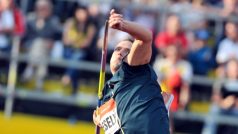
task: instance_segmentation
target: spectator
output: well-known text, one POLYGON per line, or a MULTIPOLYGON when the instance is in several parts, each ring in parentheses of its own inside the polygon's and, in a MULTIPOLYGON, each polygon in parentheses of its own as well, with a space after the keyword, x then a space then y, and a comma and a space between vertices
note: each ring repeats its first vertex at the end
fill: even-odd
POLYGON ((14 31, 14 14, 13 10, 11 6, 11 0, 1 0, 0 3, 0 34, 0 51, 2 51, 9 52, 10 50, 11 43, 10 40, 10 36, 14 31))
MULTIPOLYGON (((12 0, 1 0, 0 3, 0 53, 4 52, 10 54, 10 53, 12 46, 12 40, 14 36, 22 36, 24 33, 25 28, 24 17, 20 10, 16 7, 14 1, 12 0)), ((7 81, 8 74, 7 73, 9 69, 9 63, 8 59, 1 59, 0 62, 1 63, 0 68, 0 82, 2 83, 6 83, 7 81)))
POLYGON ((192 43, 193 49, 189 52, 188 57, 188 58, 193 67, 194 74, 201 75, 207 75, 212 66, 212 51, 207 45, 207 41, 209 37, 209 34, 207 30, 205 29, 199 29, 194 32, 195 38, 193 45, 192 43))
POLYGON ((165 31, 160 33, 156 36, 155 43, 156 47, 161 54, 164 55, 165 55, 165 50, 167 46, 172 45, 178 44, 179 45, 182 47, 182 56, 185 56, 187 53, 188 49, 187 38, 184 32, 182 31, 180 21, 178 16, 174 14, 168 16, 166 23, 165 31))
POLYGON ((180 46, 176 45, 169 45, 166 49, 166 57, 164 58, 157 58, 153 66, 153 67, 156 72, 158 76, 158 81, 161 83, 163 91, 172 93, 174 96, 174 100, 171 106, 171 111, 175 112, 179 109, 184 109, 188 103, 189 97, 190 87, 189 87, 192 77, 193 73, 192 71, 192 67, 189 62, 186 61, 181 59, 181 55, 180 46), (182 97, 179 96, 184 96, 182 97))
MULTIPOLYGON (((11 36, 13 35, 14 31, 14 26, 15 28, 14 21, 14 14, 13 9, 11 5, 12 1, 8 0, 0 0, 0 55, 2 52, 9 53, 11 49, 11 36)), ((0 87, 2 83, 6 83, 7 81, 7 75, 9 63, 8 61, 1 59, 0 62, 0 87)))
POLYGON ((104 26, 104 17, 100 11, 99 9, 99 5, 94 3, 95 4, 90 4, 87 9, 89 14, 89 23, 93 23, 91 24, 94 25, 95 29, 94 39, 93 37, 90 47, 87 52, 88 54, 87 60, 93 61, 97 61, 98 60, 98 56, 97 53, 95 53, 97 50, 97 41, 100 35, 99 36, 100 32, 100 29, 103 24, 104 26))
POLYGON ((193 70, 192 72, 192 67, 188 61, 182 60, 181 55, 180 46, 175 44, 176 45, 169 45, 165 50, 165 58, 161 58, 157 57, 153 66, 154 69, 158 77, 158 82, 160 83, 162 91, 173 95, 174 99, 171 105, 170 110, 171 114, 170 115, 170 130, 172 134, 173 132, 173 112, 175 112, 179 110, 185 110, 189 101, 190 95, 190 83, 192 78, 193 70))
POLYGON ((225 17, 228 17, 234 15, 232 16, 237 16, 238 14, 237 3, 238 5, 237 1, 238 2, 237 0, 223 0, 223 9, 221 11, 221 15, 225 17))
MULTIPOLYGON (((236 59, 232 59, 228 61, 226 65, 225 75, 219 83, 217 83, 217 85, 213 91, 213 100, 214 104, 218 105, 220 109, 220 114, 238 117, 238 74, 238 62, 236 59)), ((233 134, 238 132, 238 128, 237 127, 227 126, 220 126, 218 130, 219 133, 233 134)))
MULTIPOLYGON (((65 46, 65 50, 64 55, 66 59, 72 60, 76 62, 83 60, 87 57, 87 49, 91 49, 90 46, 95 35, 96 31, 95 25, 91 23, 89 23, 89 16, 87 8, 84 6, 78 6, 75 12, 74 18, 70 19, 66 22, 64 31, 63 36, 63 42, 65 46)), ((62 82, 65 86, 71 83, 73 91, 72 90, 72 95, 75 95, 79 86, 78 83, 79 72, 75 69, 71 68, 67 68, 67 70, 65 74, 62 78, 62 82)))
POLYGON ((26 34, 24 38, 24 42, 25 48, 27 51, 29 55, 29 62, 23 74, 23 81, 27 81, 31 79, 34 74, 35 70, 36 72, 36 79, 37 77, 36 88, 40 90, 41 90, 43 85, 43 80, 47 73, 47 70, 46 59, 48 59, 49 53, 51 49, 51 46, 55 43, 56 39, 59 39, 60 32, 60 24, 57 18, 53 16, 52 17, 52 13, 53 5, 47 0, 38 0, 36 3, 35 8, 35 12, 31 14, 30 15, 27 21, 27 29, 26 34), (40 63, 39 61, 40 58, 40 63))
POLYGON ((233 59, 238 59, 238 34, 237 23, 236 23, 232 21, 228 21, 225 26, 225 30, 226 38, 222 40, 218 47, 218 51, 216 56, 216 60, 218 64, 217 74, 220 78, 220 76, 224 76, 224 66, 229 60, 235 58, 233 59))
POLYGON ((92 21, 96 28, 99 29, 102 24, 103 20, 102 21, 103 17, 100 11, 99 10, 99 5, 97 4, 89 4, 87 9, 91 20, 89 21, 92 21))
POLYGON ((223 102, 220 103, 221 108, 229 110, 232 106, 233 107, 235 111, 236 108, 237 113, 233 113, 238 115, 238 107, 236 105, 236 100, 238 96, 238 88, 237 90, 238 84, 237 82, 238 78, 238 64, 237 60, 231 60, 227 63, 226 70, 226 74, 225 78, 229 80, 230 81, 225 82, 223 87, 222 88, 221 92, 222 92, 224 98, 223 102), (234 99, 230 99, 228 98, 233 98, 234 96, 234 99), (231 101, 228 101, 229 100, 231 101))

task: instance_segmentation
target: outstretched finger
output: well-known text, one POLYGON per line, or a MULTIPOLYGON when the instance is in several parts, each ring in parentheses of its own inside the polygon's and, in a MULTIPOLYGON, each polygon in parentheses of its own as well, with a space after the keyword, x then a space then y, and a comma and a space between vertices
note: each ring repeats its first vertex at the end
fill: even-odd
POLYGON ((115 13, 115 9, 111 9, 110 14, 111 15, 115 13))

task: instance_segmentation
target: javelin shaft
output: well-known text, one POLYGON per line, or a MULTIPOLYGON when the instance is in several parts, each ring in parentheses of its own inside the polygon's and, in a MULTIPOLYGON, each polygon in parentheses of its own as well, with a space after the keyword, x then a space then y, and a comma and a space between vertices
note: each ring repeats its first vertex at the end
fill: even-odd
MULTIPOLYGON (((107 52, 107 48, 108 32, 108 20, 106 20, 105 25, 104 36, 102 49, 101 62, 100 75, 99 80, 98 95, 98 107, 100 107, 101 103, 100 98, 101 100, 103 96, 102 93, 105 81, 105 76, 106 62, 107 52)), ((96 128, 96 134, 100 134, 100 128, 98 125, 96 128)))
POLYGON ((107 50, 108 30, 108 22, 106 19, 105 26, 104 36, 103 43, 102 52, 101 61, 101 65, 100 74, 99 81, 98 94, 98 98, 101 99, 102 97, 102 91, 104 86, 105 80, 105 72, 106 64, 107 50))

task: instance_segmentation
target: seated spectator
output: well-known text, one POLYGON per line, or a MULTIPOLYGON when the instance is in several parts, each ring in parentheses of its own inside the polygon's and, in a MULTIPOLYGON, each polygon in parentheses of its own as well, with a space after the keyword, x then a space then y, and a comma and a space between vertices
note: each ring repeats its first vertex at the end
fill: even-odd
POLYGON ((189 62, 186 61, 181 59, 181 55, 180 46, 176 45, 169 45, 166 49, 165 58, 157 58, 153 66, 154 69, 158 76, 158 81, 160 82, 163 91, 172 93, 174 96, 174 100, 171 106, 171 111, 174 112, 178 110, 179 109, 183 109, 187 106, 189 99, 190 93, 190 85, 189 87, 192 77, 193 73, 192 71, 192 67, 189 62), (179 97, 182 96, 184 97, 179 97))
POLYGON ((225 26, 225 30, 226 38, 221 41, 218 47, 218 51, 216 56, 216 60, 219 66, 218 65, 217 74, 220 77, 224 76, 224 69, 225 71, 224 65, 231 59, 238 59, 238 32, 237 23, 236 23, 232 21, 228 21, 225 26))
POLYGON ((195 39, 192 45, 192 49, 193 48, 190 52, 189 51, 188 58, 193 67, 194 74, 201 75, 207 75, 210 70, 212 67, 212 51, 207 45, 207 41, 209 37, 209 34, 207 30, 205 29, 199 29, 194 32, 195 39))
POLYGON ((237 16, 238 15, 238 11, 237 7, 238 1, 236 0, 223 0, 223 10, 221 12, 224 17, 228 17, 234 15, 232 16, 237 16))
MULTIPOLYGON (((220 109, 218 112, 221 114, 225 115, 234 116, 238 117, 238 62, 236 59, 232 59, 227 62, 225 72, 225 76, 223 77, 221 81, 217 82, 216 86, 213 91, 213 101, 220 109)), ((224 133, 231 134, 236 133, 238 132, 238 128, 237 127, 229 126, 220 126, 218 130, 219 133, 224 133)))
POLYGON ((214 95, 218 95, 216 99, 216 101, 222 109, 227 110, 231 110, 233 108, 237 110, 237 117, 238 115, 238 107, 236 104, 236 102, 238 98, 238 65, 238 61, 234 59, 233 59, 229 61, 228 62, 226 65, 225 75, 223 78, 224 80, 221 85, 221 90, 215 91, 216 94, 214 95))
MULTIPOLYGON (((76 61, 74 62, 79 62, 87 57, 87 49, 89 49, 96 32, 96 29, 94 24, 89 22, 89 16, 87 8, 83 6, 78 6, 75 12, 74 18, 67 20, 66 24, 65 24, 63 36, 64 50, 65 50, 64 55, 66 59, 76 61)), ((76 69, 71 68, 67 68, 66 72, 62 78, 62 82, 65 86, 71 83, 73 91, 72 90, 72 95, 76 95, 79 85, 78 81, 79 73, 76 69)))
POLYGON ((24 46, 28 53, 30 58, 26 68, 23 73, 23 81, 27 81, 31 79, 34 74, 36 68, 38 70, 35 72, 42 72, 36 74, 36 80, 37 78, 36 87, 37 89, 41 90, 43 85, 43 80, 47 73, 47 67, 46 60, 48 59, 51 48, 57 39, 59 39, 59 35, 61 34, 60 28, 60 24, 57 18, 53 16, 52 17, 52 13, 53 5, 47 0, 38 0, 36 3, 35 8, 35 12, 30 15, 27 21, 27 25, 26 32, 23 42, 24 42, 24 46), (40 63, 37 59, 41 59, 40 63))
POLYGON ((167 46, 172 45, 179 44, 181 46, 182 56, 186 56, 188 49, 187 38, 184 32, 182 31, 180 22, 179 17, 173 14, 173 15, 168 16, 166 23, 165 31, 160 33, 156 36, 155 43, 156 47, 161 54, 164 55, 165 55, 165 50, 167 46))
MULTIPOLYGON (((3 51, 4 52, 10 55, 10 52, 11 50, 14 37, 15 36, 21 36, 24 34, 25 26, 24 20, 24 16, 21 12, 15 5, 14 1, 12 0, 1 0, 0 3, 0 55, 3 51)), ((6 84, 7 82, 8 73, 9 69, 9 62, 11 62, 7 59, 2 59, 1 57, 0 62, 0 83, 2 83, 6 84)))

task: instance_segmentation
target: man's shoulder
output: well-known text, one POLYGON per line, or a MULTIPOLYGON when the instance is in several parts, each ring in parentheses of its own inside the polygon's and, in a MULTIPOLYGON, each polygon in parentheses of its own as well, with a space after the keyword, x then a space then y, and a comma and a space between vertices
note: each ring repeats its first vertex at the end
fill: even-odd
POLYGON ((220 43, 220 47, 224 47, 225 46, 234 44, 235 43, 231 40, 227 38, 223 39, 220 43))

